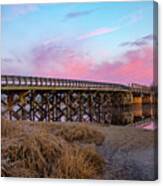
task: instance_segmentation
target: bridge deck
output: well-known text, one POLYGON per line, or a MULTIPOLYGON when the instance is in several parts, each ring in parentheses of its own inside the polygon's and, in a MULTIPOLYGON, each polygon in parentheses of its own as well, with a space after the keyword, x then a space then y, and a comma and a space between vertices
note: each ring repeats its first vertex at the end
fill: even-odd
POLYGON ((152 92, 151 88, 149 87, 140 87, 142 86, 135 87, 118 84, 109 83, 103 82, 85 81, 81 80, 61 79, 50 78, 34 77, 18 76, 6 75, 2 75, 1 78, 1 89, 5 91, 16 90, 80 90, 105 91, 113 91, 118 92, 116 91, 124 92, 128 92, 130 91, 136 93, 148 93, 152 92))
POLYGON ((129 87, 123 85, 117 84, 105 83, 101 82, 85 81, 78 80, 62 79, 45 78, 33 77, 13 76, 2 76, 1 79, 1 85, 2 90, 31 90, 29 89, 36 90, 92 90, 111 91, 128 91, 129 89, 129 87))

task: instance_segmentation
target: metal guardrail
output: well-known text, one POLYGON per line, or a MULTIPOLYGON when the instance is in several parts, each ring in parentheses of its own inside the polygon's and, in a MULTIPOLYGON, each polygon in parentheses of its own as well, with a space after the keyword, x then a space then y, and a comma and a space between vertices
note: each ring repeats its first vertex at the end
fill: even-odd
POLYGON ((99 89, 97 88, 103 89, 101 88, 108 89, 114 89, 127 90, 130 88, 126 86, 119 84, 115 84, 99 82, 89 81, 80 80, 62 79, 49 78, 24 76, 16 76, 2 75, 1 78, 1 86, 4 87, 9 87, 7 86, 14 87, 27 87, 25 86, 32 87, 59 87, 78 88, 92 88, 99 89))
POLYGON ((135 83, 132 83, 131 86, 130 86, 132 91, 135 92, 153 92, 152 88, 144 85, 140 85, 135 83))
POLYGON ((4 75, 2 75, 1 78, 1 84, 2 88, 7 87, 13 88, 16 87, 33 87, 42 88, 40 87, 47 88, 54 87, 61 88, 65 88, 72 89, 70 88, 81 89, 96 89, 105 90, 124 91, 128 91, 140 93, 146 93, 153 92, 151 88, 150 87, 132 84, 129 86, 124 85, 120 84, 116 84, 103 82, 99 82, 80 80, 65 79, 47 78, 40 77, 24 76, 4 75))

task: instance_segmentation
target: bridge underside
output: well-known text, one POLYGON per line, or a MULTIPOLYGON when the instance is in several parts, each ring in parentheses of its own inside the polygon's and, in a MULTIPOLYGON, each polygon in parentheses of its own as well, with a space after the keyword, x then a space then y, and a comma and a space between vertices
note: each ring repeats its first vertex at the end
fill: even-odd
POLYGON ((111 93, 106 92, 88 91, 73 91, 67 90, 63 91, 59 91, 50 90, 52 91, 26 90, 11 91, 2 91, 1 100, 1 107, 2 117, 12 120, 20 120, 43 121, 59 121, 63 122, 65 121, 88 122, 93 122, 104 123, 111 124, 111 110, 112 104, 111 97, 111 93))

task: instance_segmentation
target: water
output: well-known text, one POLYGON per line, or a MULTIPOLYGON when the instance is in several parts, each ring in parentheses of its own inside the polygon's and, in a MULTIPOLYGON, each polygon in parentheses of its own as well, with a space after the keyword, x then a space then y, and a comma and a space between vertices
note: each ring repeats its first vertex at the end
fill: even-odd
POLYGON ((147 105, 133 105, 129 107, 117 108, 112 108, 112 124, 115 125, 132 125, 137 128, 141 128, 149 130, 155 130, 157 127, 157 110, 156 106, 149 104, 145 104, 147 105))

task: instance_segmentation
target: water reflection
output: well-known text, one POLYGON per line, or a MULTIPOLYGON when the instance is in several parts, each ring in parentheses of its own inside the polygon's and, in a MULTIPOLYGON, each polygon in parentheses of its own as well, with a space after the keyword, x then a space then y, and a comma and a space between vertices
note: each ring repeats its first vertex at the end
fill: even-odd
POLYGON ((142 104, 136 104, 138 105, 133 105, 129 107, 116 108, 112 108, 112 124, 115 125, 133 125, 137 127, 140 127, 146 129, 155 129, 156 127, 157 111, 155 106, 150 104, 140 105, 142 104))
POLYGON ((141 128, 149 130, 155 130, 157 128, 156 121, 156 120, 152 121, 146 122, 145 123, 138 125, 136 125, 136 128, 141 128))

